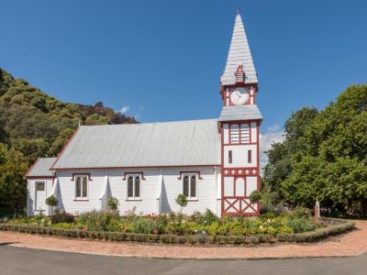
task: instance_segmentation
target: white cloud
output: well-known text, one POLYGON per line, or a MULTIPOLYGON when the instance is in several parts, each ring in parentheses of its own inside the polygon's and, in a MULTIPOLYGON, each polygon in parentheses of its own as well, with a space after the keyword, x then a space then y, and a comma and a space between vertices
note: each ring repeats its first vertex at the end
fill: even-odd
POLYGON ((278 124, 274 124, 268 128, 267 132, 260 134, 260 153, 261 158, 260 160, 262 169, 263 168, 264 168, 268 161, 268 156, 264 153, 270 149, 272 144, 275 143, 281 142, 285 139, 283 130, 281 129, 280 128, 278 124))
POLYGON ((268 126, 268 131, 271 132, 275 132, 280 130, 281 128, 279 124, 277 123, 274 124, 269 127, 268 126))
POLYGON ((118 111, 122 114, 126 114, 129 110, 129 106, 125 105, 118 111))

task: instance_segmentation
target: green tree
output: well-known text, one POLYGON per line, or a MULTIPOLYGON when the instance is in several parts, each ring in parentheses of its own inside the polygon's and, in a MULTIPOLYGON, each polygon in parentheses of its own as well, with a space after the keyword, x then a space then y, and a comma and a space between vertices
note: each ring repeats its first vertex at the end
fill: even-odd
POLYGON ((285 125, 285 141, 279 144, 274 144, 268 153, 269 162, 264 171, 265 185, 269 186, 272 191, 277 193, 279 198, 293 206, 300 205, 311 207, 318 198, 322 206, 333 208, 348 214, 357 215, 367 215, 367 84, 351 86, 339 96, 337 100, 319 112, 313 109, 305 108, 293 114, 285 125))
POLYGON ((137 123, 134 117, 124 116, 110 108, 104 106, 102 102, 99 102, 94 105, 86 105, 66 103, 48 95, 43 92, 22 79, 16 79, 4 70, 0 68, 0 143, 2 143, 2 153, 4 161, 1 165, 0 184, 0 206, 13 207, 11 208, 25 206, 26 187, 22 178, 26 170, 24 167, 30 166, 38 157, 54 156, 58 154, 63 146, 67 141, 78 126, 79 122, 83 124, 108 124, 137 123))
POLYGON ((27 162, 22 154, 12 149, 9 149, 8 146, 0 143, 0 205, 3 207, 7 207, 13 211, 14 213, 18 212, 25 207, 26 203, 26 186, 25 181, 23 177, 27 169, 28 164, 27 162))

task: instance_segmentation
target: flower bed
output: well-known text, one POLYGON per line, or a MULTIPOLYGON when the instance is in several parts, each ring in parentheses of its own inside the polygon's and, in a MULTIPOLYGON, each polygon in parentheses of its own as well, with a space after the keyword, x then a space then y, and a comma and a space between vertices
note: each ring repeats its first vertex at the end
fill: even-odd
POLYGON ((8 224, 10 223, 0 224, 0 230, 6 231, 55 236, 71 238, 76 238, 94 240, 117 241, 124 241, 147 242, 171 244, 228 244, 247 245, 263 243, 290 242, 315 242, 330 236, 346 232, 354 228, 354 223, 349 221, 342 221, 338 220, 333 222, 332 224, 324 228, 320 228, 314 231, 302 233, 285 233, 274 235, 265 234, 247 235, 231 235, 227 236, 219 235, 212 236, 203 234, 190 235, 154 234, 125 233, 121 232, 88 231, 73 229, 64 229, 53 227, 45 227, 34 225, 8 224))
POLYGON ((247 218, 218 218, 208 210, 205 214, 197 213, 191 216, 172 214, 153 216, 144 216, 130 215, 121 217, 115 212, 88 212, 77 217, 64 213, 59 213, 50 218, 43 216, 10 220, 6 223, 0 224, 0 230, 22 232, 27 233, 96 240, 149 242, 173 244, 250 244, 284 242, 313 242, 334 234, 345 232, 354 228, 354 223, 342 220, 323 220, 319 222, 314 221, 307 210, 299 209, 292 212, 278 216, 272 215, 263 215, 259 217, 247 218))

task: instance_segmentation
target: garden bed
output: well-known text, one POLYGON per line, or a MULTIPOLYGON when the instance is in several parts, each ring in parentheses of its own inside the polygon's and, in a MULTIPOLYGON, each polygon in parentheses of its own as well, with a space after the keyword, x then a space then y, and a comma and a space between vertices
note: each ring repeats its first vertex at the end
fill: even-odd
POLYGON ((121 242, 125 241, 168 244, 235 245, 254 245, 263 243, 304 242, 314 242, 324 239, 329 236, 344 233, 354 228, 354 223, 350 221, 337 219, 325 219, 315 222, 310 216, 299 211, 286 215, 269 217, 265 216, 253 218, 218 218, 209 213, 190 216, 175 214, 152 216, 137 216, 121 217, 112 213, 93 212, 87 213, 75 218, 66 216, 67 223, 59 220, 55 223, 51 222, 53 218, 37 217, 13 220, 6 223, 0 223, 0 230, 5 231, 73 238, 92 240, 97 240, 121 242))

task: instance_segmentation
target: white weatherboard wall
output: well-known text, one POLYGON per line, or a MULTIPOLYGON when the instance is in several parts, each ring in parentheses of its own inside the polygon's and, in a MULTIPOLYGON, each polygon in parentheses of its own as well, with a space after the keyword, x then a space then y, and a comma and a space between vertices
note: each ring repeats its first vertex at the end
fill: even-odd
MULTIPOLYGON (((44 182, 45 184, 45 199, 49 196, 52 191, 53 181, 53 179, 49 178, 43 178, 33 179, 33 178, 27 180, 27 215, 30 216, 37 214, 40 214, 39 211, 35 211, 36 195, 36 187, 35 189, 36 182, 44 182)), ((50 208, 45 205, 45 211, 43 214, 49 215, 50 213, 50 208)))
POLYGON ((181 171, 200 171, 201 179, 197 178, 197 200, 189 201, 183 212, 190 214, 196 211, 204 212, 207 208, 220 216, 220 209, 217 204, 217 192, 220 178, 219 169, 214 167, 191 167, 187 168, 169 168, 121 169, 103 169, 68 171, 60 171, 56 173, 59 180, 59 186, 61 195, 62 207, 65 211, 75 214, 95 210, 100 210, 102 205, 100 198, 105 190, 105 176, 108 176, 111 195, 119 200, 119 210, 122 215, 129 211, 134 211, 138 214, 149 214, 163 212, 180 211, 180 207, 175 202, 177 195, 183 192, 182 180, 178 179, 181 171), (127 195, 127 181, 129 174, 124 181, 124 172, 129 173, 137 172, 136 175, 143 171, 145 180, 141 179, 140 184, 140 200, 128 200, 127 195), (73 173, 82 174, 90 173, 90 180, 88 186, 88 200, 84 201, 75 200, 75 181, 72 180, 73 173))

